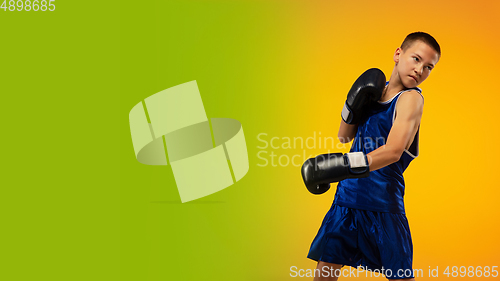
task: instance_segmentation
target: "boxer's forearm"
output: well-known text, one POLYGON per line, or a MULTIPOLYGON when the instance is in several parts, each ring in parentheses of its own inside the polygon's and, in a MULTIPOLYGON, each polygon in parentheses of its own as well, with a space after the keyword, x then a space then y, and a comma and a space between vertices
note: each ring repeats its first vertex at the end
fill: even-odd
POLYGON ((343 143, 348 143, 352 141, 356 134, 358 125, 356 124, 348 124, 341 120, 341 123, 339 127, 338 137, 340 142, 343 143))
POLYGON ((384 145, 366 155, 369 163, 370 171, 374 171, 389 165, 398 161, 400 158, 403 152, 399 149, 394 148, 384 145))

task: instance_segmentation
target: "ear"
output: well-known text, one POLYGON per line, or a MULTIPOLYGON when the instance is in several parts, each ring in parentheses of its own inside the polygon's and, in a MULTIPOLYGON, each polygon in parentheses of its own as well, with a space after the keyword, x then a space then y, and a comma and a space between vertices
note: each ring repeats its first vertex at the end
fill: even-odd
POLYGON ((393 58, 395 63, 397 64, 399 62, 400 56, 403 51, 400 47, 398 47, 395 52, 394 55, 394 57, 393 58))

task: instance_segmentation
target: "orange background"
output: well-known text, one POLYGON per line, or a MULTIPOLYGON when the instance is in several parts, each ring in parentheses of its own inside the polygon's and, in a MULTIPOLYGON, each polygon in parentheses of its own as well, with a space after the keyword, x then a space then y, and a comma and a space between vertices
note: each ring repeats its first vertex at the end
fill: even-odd
MULTIPOLYGON (((338 127, 337 117, 345 96, 330 94, 345 92, 349 87, 353 78, 367 68, 377 65, 389 76, 393 67, 392 54, 407 34, 414 31, 425 31, 434 36, 441 46, 442 54, 440 61, 430 76, 421 86, 425 100, 424 112, 421 125, 420 154, 405 173, 406 187, 405 203, 414 242, 414 268, 424 269, 424 276, 428 277, 427 268, 439 266, 441 272, 448 266, 486 266, 499 265, 500 211, 498 201, 500 194, 497 176, 499 153, 499 128, 500 112, 498 108, 500 97, 494 84, 498 79, 500 14, 500 4, 495 1, 419 1, 415 2, 393 1, 315 1, 301 4, 297 9, 301 16, 294 26, 295 42, 289 46, 308 55, 300 58, 295 69, 306 69, 294 77, 304 85, 302 91, 310 90, 309 99, 302 104, 306 110, 321 107, 319 100, 334 106, 332 114, 322 110, 317 114, 305 115, 300 126, 305 132, 312 129, 335 134, 338 127)), ((320 198, 307 201, 308 217, 314 221, 303 227, 303 241, 297 244, 308 244, 308 239, 314 235, 315 226, 319 227, 321 215, 326 212, 333 192, 320 198)), ((304 268, 313 266, 304 262, 304 268)))
MULTIPOLYGON (((422 86, 425 103, 421 127, 420 154, 404 174, 407 186, 405 202, 414 244, 414 269, 440 268, 440 280, 446 266, 500 266, 499 148, 500 97, 498 88, 500 59, 500 5, 498 1, 437 1, 229 0, 55 1, 55 12, 0 11, 2 33, 0 78, 2 131, 2 232, 1 250, 4 257, 0 270, 0 280, 136 280, 291 280, 290 267, 313 269, 316 263, 306 258, 309 247, 333 198, 335 188, 318 197, 306 191, 299 172, 303 157, 327 152, 327 148, 262 148, 258 136, 276 137, 275 145, 283 145, 283 138, 336 137, 341 111, 347 92, 355 79, 368 68, 379 67, 389 76, 393 67, 392 54, 409 32, 424 31, 433 35, 442 47, 442 58, 422 86), (161 90, 196 79, 208 118, 232 118, 241 122, 247 144, 250 168, 247 175, 231 187, 191 203, 181 204, 171 168, 142 165, 135 159, 127 116, 134 105, 161 90), (296 165, 258 166, 264 162, 258 156, 262 151, 286 158, 296 156, 296 165)), ((347 152, 347 146, 331 150, 347 152)))

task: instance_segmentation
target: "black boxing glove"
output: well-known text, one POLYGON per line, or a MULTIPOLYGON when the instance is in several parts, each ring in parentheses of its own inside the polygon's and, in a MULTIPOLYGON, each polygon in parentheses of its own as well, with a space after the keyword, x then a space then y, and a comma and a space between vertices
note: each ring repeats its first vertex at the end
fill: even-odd
POLYGON ((343 120, 348 124, 357 124, 364 118, 370 103, 378 101, 381 97, 386 83, 386 79, 384 73, 379 69, 373 68, 364 72, 354 83, 348 93, 344 107, 341 114, 343 120))
POLYGON ((354 152, 345 154, 337 153, 318 155, 317 157, 308 159, 303 165, 301 169, 302 178, 308 190, 314 194, 321 194, 327 191, 330 187, 330 183, 337 182, 349 178, 360 178, 369 176, 369 167, 366 155, 362 152, 354 152))

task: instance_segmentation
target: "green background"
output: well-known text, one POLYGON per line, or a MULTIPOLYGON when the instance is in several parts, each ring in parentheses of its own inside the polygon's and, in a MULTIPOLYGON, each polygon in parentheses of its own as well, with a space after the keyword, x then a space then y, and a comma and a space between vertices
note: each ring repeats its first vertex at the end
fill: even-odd
POLYGON ((426 105, 422 120, 421 155, 404 174, 407 185, 405 202, 415 249, 414 268, 457 266, 499 266, 498 181, 494 176, 498 166, 499 150, 490 150, 500 134, 494 123, 499 119, 497 85, 499 5, 496 1, 463 2, 423 0, 417 8, 413 2, 304 0, 242 1, 65 1, 57 0, 55 12, 0 12, 0 76, 2 144, 0 272, 0 280, 289 280, 291 266, 310 270, 317 264, 306 258, 309 246, 333 200, 334 188, 322 196, 311 196, 303 186, 299 167, 307 157, 328 152, 346 152, 349 146, 286 147, 286 138, 335 137, 345 96, 354 79, 367 68, 380 67, 388 76, 393 67, 392 54, 407 33, 419 30, 430 32, 440 43, 444 54, 433 73, 423 86, 426 105), (170 166, 144 166, 135 159, 127 116, 134 105, 157 92, 193 80, 197 82, 208 118, 231 118, 240 121, 246 138, 250 165, 247 175, 231 187, 196 201, 181 204, 170 166), (258 137, 269 142, 274 136, 277 148, 265 147, 258 137), (270 152, 283 159, 270 162, 270 152), (294 165, 285 162, 296 155, 294 165))
POLYGON ((295 202, 288 200, 288 188, 305 195, 297 167, 286 167, 277 172, 293 170, 295 186, 283 186, 275 170, 256 167, 257 134, 281 135, 275 131, 291 126, 293 121, 278 113, 287 103, 273 93, 286 91, 286 59, 287 45, 284 41, 288 17, 282 3, 211 1, 92 1, 68 2, 58 1, 54 12, 1 12, 2 38, 2 66, 1 71, 3 106, 2 115, 4 136, 2 141, 5 161, 2 194, 3 241, 0 280, 252 280, 288 275, 288 266, 276 270, 273 265, 277 260, 297 252, 304 261, 308 244, 296 245, 294 233, 272 231, 284 227, 297 230, 289 213, 299 213, 295 202), (250 169, 246 177, 227 189, 197 201, 181 204, 170 167, 147 166, 136 162, 128 125, 128 112, 136 103, 159 91, 192 80, 197 80, 208 117, 232 118, 242 122, 250 159, 250 169), (277 14, 282 14, 280 21, 274 21, 277 14))

